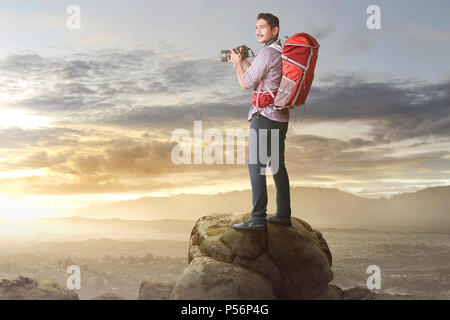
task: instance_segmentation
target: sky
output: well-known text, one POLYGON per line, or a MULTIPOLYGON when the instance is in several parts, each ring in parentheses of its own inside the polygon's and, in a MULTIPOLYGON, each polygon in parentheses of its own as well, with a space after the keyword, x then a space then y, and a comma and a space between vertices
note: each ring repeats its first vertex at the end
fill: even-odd
MULTIPOLYGON (((217 129, 224 134, 227 129, 248 129, 247 115, 251 101, 249 92, 241 89, 231 64, 220 62, 219 51, 245 44, 257 52, 260 48, 253 33, 258 12, 271 12, 279 17, 281 37, 304 31, 313 35, 321 44, 314 80, 302 122, 303 109, 297 109, 297 122, 292 109, 286 144, 286 164, 291 185, 334 188, 368 198, 376 198, 450 184, 450 64, 450 23, 448 19, 450 3, 445 1, 276 1, 25 1, 0 1, 0 137, 0 218, 23 219, 62 215, 65 209, 148 196, 165 196, 182 192, 211 194, 250 188, 247 164, 174 164, 170 154, 177 143, 170 138, 176 129, 187 129, 194 137, 194 121, 202 121, 203 131, 217 129), (381 29, 369 30, 365 24, 369 16, 365 9, 374 3, 380 7, 381 29), (69 29, 66 22, 73 14, 66 11, 71 4, 80 8, 81 29, 69 29)), ((269 175, 268 184, 274 184, 269 175)))

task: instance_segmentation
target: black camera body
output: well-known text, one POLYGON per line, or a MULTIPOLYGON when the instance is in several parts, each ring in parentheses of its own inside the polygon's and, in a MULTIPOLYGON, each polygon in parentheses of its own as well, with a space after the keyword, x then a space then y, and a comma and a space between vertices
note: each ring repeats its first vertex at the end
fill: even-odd
MULTIPOLYGON (((252 54, 253 57, 254 55, 254 54, 252 50, 248 47, 244 45, 241 45, 237 47, 232 50, 237 54, 241 53, 242 59, 247 59, 249 56, 249 52, 253 53, 252 54)), ((220 57, 222 62, 227 62, 229 58, 230 56, 231 58, 231 50, 222 50, 220 53, 220 57)))

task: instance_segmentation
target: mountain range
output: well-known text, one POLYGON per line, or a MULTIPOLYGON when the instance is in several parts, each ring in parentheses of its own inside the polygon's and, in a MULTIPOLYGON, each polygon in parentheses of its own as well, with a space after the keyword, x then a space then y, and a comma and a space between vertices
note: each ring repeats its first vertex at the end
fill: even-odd
MULTIPOLYGON (((447 232, 450 228, 450 186, 440 186, 427 188, 416 192, 399 194, 389 198, 373 199, 362 198, 353 194, 335 189, 327 188, 291 187, 291 207, 292 215, 305 220, 319 227, 348 227, 379 228, 384 229, 388 228, 423 229, 447 232)), ((135 200, 120 201, 104 205, 95 205, 71 210, 70 215, 84 217, 150 220, 172 219, 195 220, 205 215, 218 212, 250 212, 252 207, 251 199, 251 190, 222 193, 215 195, 181 194, 168 197, 146 197, 135 200)), ((276 192, 274 186, 268 186, 269 201, 267 214, 274 214, 276 210, 276 192)))
MULTIPOLYGON (((251 190, 222 193, 215 195, 182 194, 169 197, 146 197, 135 200, 119 201, 103 205, 96 205, 70 210, 67 217, 45 218, 21 221, 0 219, 0 241, 77 241, 106 238, 125 240, 165 240, 188 241, 193 226, 198 218, 215 213, 223 213, 234 212, 238 213, 249 212, 251 207, 251 190)), ((335 189, 298 187, 291 188, 291 205, 292 215, 304 220, 319 229, 379 231, 432 232, 450 233, 450 186, 428 188, 416 192, 399 194, 390 198, 368 199, 335 189)), ((268 188, 269 197, 268 214, 275 213, 275 191, 273 187, 268 188)))

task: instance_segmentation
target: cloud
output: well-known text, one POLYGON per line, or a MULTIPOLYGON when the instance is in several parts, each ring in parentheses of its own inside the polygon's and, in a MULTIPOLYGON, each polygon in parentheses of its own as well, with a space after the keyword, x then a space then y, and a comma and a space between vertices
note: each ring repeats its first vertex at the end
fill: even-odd
MULTIPOLYGON (((171 130, 175 128, 192 126, 193 120, 204 120, 214 126, 244 120, 250 106, 250 93, 239 89, 234 74, 222 63, 204 59, 194 59, 175 53, 145 48, 126 50, 103 50, 92 53, 78 54, 55 58, 46 58, 33 54, 12 55, 0 61, 0 75, 6 84, 2 91, 21 91, 13 81, 23 78, 34 91, 18 101, 6 103, 10 107, 19 107, 32 109, 44 115, 49 115, 61 124, 82 123, 151 129, 171 130)), ((376 143, 385 143, 418 137, 446 136, 450 135, 450 97, 450 81, 427 83, 412 79, 391 79, 375 80, 365 75, 344 73, 340 74, 323 74, 316 80, 325 85, 313 86, 307 102, 309 121, 318 122, 326 120, 335 122, 356 121, 364 122, 372 126, 372 135, 376 143)))
POLYGON ((192 102, 194 97, 205 97, 214 102, 226 95, 231 99, 237 95, 231 91, 238 91, 230 87, 234 75, 228 64, 205 59, 193 59, 187 60, 180 54, 166 52, 164 48, 152 49, 139 48, 127 50, 102 50, 88 54, 76 54, 60 57, 44 57, 31 53, 11 55, 0 61, 0 80, 6 84, 1 90, 10 96, 13 90, 17 96, 23 95, 20 101, 12 102, 8 100, 2 101, 10 107, 24 107, 37 110, 43 114, 71 114, 75 111, 94 112, 98 113, 106 109, 119 108, 131 108, 139 103, 151 104, 152 101, 166 104, 172 101, 192 102), (27 84, 21 91, 13 82, 18 79, 27 84))
POLYGON ((69 147, 74 146, 78 143, 79 136, 83 131, 75 129, 54 127, 52 128, 26 129, 15 127, 10 127, 6 128, 0 128, 0 148, 15 150, 23 150, 30 147, 46 147, 50 148, 60 146, 65 146, 69 147))
POLYGON ((429 84, 411 80, 393 81, 366 81, 363 77, 356 75, 327 75, 320 80, 330 83, 325 86, 312 88, 308 102, 311 107, 309 117, 314 121, 330 120, 343 122, 356 120, 370 124, 372 128, 371 134, 377 143, 386 143, 419 137, 442 136, 448 137, 450 133, 448 122, 450 118, 450 81, 429 84))
MULTIPOLYGON (((175 165, 171 160, 171 150, 178 143, 170 141, 168 136, 161 136, 155 131, 151 133, 145 132, 139 137, 110 130, 83 129, 74 132, 69 130, 54 131, 29 129, 16 136, 27 147, 19 149, 9 149, 8 156, 15 160, 19 154, 22 159, 8 162, 10 170, 46 169, 47 175, 40 176, 9 178, 2 181, 3 188, 20 185, 27 194, 56 194, 136 192, 169 192, 176 189, 222 185, 234 186, 245 183, 248 179, 247 164, 175 165), (71 145, 63 146, 53 142, 44 143, 47 136, 51 140, 55 133, 59 131, 59 137, 63 142, 76 134, 77 138, 71 145), (33 140, 28 137, 39 136, 42 132, 42 140, 33 140), (52 145, 43 149, 40 145, 52 145), (34 134, 27 134, 28 130, 34 134)), ((450 152, 420 152, 402 156, 397 155, 398 149, 378 146, 374 141, 360 138, 340 139, 311 135, 290 133, 286 141, 286 164, 292 182, 300 181, 314 185, 333 185, 342 179, 341 186, 353 187, 373 183, 381 185, 383 180, 392 175, 409 177, 412 172, 423 177, 432 176, 434 172, 450 168, 450 152)), ((3 169, 9 169, 2 165, 3 169)))
MULTIPOLYGON (((46 168, 49 175, 17 178, 2 181, 3 187, 17 183, 22 189, 34 194, 57 194, 115 192, 143 192, 219 184, 233 186, 248 179, 247 165, 187 165, 177 166, 170 161, 170 153, 175 143, 170 141, 170 136, 175 128, 187 128, 192 134, 194 121, 203 120, 203 129, 248 128, 247 115, 250 105, 250 94, 239 88, 233 71, 226 64, 145 48, 125 50, 107 50, 61 57, 43 57, 30 53, 9 56, 0 61, 0 78, 5 85, 0 90, 0 97, 14 94, 15 100, 5 99, 2 103, 9 108, 28 108, 39 114, 49 116, 53 127, 26 129, 16 127, 0 128, 0 146, 2 150, 2 169, 46 168), (26 82, 25 88, 18 84, 26 82)), ((446 140, 450 134, 450 81, 427 83, 412 79, 375 79, 366 75, 342 73, 317 75, 320 85, 312 88, 307 104, 305 121, 309 124, 336 123, 350 126, 357 122, 370 127, 364 138, 356 136, 348 139, 329 138, 290 129, 286 142, 286 159, 292 181, 332 184, 342 179, 342 185, 351 187, 363 183, 381 183, 388 175, 409 176, 413 172, 432 179, 436 171, 447 171, 450 166, 445 152, 426 152, 403 156, 395 146, 388 144, 415 138, 405 149, 426 148, 439 138, 446 140)))
POLYGON ((69 152, 64 152, 53 155, 49 154, 46 150, 41 150, 25 157, 25 159, 18 161, 14 163, 14 168, 49 168, 56 164, 64 163, 69 157, 69 152))
POLYGON ((109 115, 101 119, 93 120, 97 123, 104 125, 118 125, 123 127, 138 128, 145 130, 158 130, 169 134, 177 128, 184 128, 193 131, 194 121, 201 121, 206 130, 207 128, 242 127, 243 125, 248 126, 247 117, 249 106, 246 104, 231 104, 224 102, 222 103, 187 104, 182 107, 178 106, 150 107, 140 107, 127 111, 109 115))

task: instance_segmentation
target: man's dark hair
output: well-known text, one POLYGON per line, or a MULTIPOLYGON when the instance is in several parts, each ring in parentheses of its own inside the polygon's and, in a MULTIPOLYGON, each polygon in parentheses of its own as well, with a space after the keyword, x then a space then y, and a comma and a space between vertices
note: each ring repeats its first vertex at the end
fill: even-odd
POLYGON ((257 20, 261 19, 265 19, 270 26, 272 30, 274 27, 278 27, 278 31, 275 37, 277 39, 278 39, 279 31, 279 19, 274 15, 270 13, 261 13, 257 15, 257 20))

